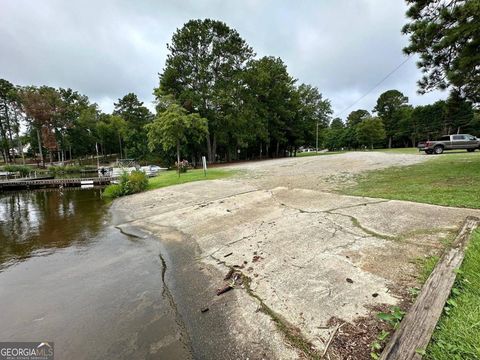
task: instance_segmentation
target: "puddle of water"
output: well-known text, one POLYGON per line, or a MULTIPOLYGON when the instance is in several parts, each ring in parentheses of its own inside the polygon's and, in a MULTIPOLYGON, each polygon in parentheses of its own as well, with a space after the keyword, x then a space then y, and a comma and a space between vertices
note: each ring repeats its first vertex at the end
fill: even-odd
POLYGON ((6 194, 0 198, 0 310, 0 341, 55 341, 55 354, 58 358, 95 359, 115 358, 120 359, 176 358, 190 358, 190 351, 183 327, 163 288, 159 242, 153 239, 129 237, 121 233, 111 225, 108 211, 98 189, 91 190, 54 192, 23 192, 6 194))

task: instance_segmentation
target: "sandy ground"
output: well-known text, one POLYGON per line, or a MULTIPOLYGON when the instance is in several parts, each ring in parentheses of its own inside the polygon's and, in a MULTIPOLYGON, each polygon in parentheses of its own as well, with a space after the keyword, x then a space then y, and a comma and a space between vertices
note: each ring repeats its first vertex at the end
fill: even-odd
POLYGON ((236 286, 234 290, 217 297, 212 295, 209 299, 211 307, 218 310, 203 314, 227 323, 228 333, 235 339, 231 354, 224 353, 218 358, 285 359, 308 357, 310 351, 321 355, 338 323, 347 324, 337 331, 328 352, 331 358, 369 359, 369 344, 381 326, 375 319, 375 311, 408 303, 407 289, 417 285, 418 258, 440 253, 446 241, 452 237, 465 217, 479 212, 473 210, 450 208, 408 202, 338 195, 328 191, 354 179, 354 175, 370 169, 407 165, 425 161, 426 156, 377 153, 369 152, 256 162, 233 166, 244 171, 236 179, 199 182, 170 187, 119 199, 112 206, 129 220, 119 227, 137 227, 158 237, 166 244, 189 244, 196 247, 190 263, 191 271, 201 271, 209 276, 211 285, 205 290, 212 294, 226 283, 223 279, 229 268, 234 268, 249 279, 250 283, 236 286), (229 316, 223 318, 214 303, 224 298, 222 313, 229 316))

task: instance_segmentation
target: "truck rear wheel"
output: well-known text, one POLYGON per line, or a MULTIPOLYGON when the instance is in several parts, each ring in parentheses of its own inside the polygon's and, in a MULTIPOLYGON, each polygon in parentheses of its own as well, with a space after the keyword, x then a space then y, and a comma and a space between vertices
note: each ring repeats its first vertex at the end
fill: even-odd
POLYGON ((437 154, 442 154, 444 150, 443 146, 438 145, 434 147, 434 153, 437 154))
POLYGON ((472 149, 467 149, 468 152, 474 152, 475 150, 475 148, 470 148, 472 149))

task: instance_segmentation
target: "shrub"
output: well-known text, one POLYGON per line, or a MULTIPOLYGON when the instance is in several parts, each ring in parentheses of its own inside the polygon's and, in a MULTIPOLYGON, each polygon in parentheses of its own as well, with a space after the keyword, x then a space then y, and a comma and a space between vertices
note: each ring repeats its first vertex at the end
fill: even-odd
POLYGON ((48 171, 53 175, 59 174, 70 173, 77 173, 81 172, 84 168, 82 166, 78 165, 67 165, 63 166, 52 166, 48 167, 48 171))
POLYGON ((140 192, 146 190, 148 183, 148 179, 145 173, 141 171, 132 171, 130 174, 124 173, 120 176, 118 184, 113 184, 106 187, 103 193, 103 196, 109 198, 115 198, 140 192))
POLYGON ((186 173, 188 169, 190 166, 188 161, 186 160, 182 160, 178 165, 178 169, 180 173, 186 173))
POLYGON ((31 167, 24 165, 5 165, 3 168, 4 171, 11 172, 19 172, 21 176, 27 176, 33 171, 31 167))
POLYGON ((141 171, 132 171, 130 175, 127 176, 127 180, 125 186, 124 185, 126 194, 131 194, 141 192, 145 190, 147 188, 148 184, 148 179, 145 173, 141 171))
POLYGON ((121 186, 118 184, 111 184, 105 188, 103 192, 103 196, 107 198, 115 198, 119 197, 123 195, 122 192, 121 186))

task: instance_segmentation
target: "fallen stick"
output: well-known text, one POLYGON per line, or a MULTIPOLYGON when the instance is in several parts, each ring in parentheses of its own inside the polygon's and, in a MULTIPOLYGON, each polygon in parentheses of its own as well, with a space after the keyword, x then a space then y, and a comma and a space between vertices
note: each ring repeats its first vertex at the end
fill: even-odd
POLYGON ((324 358, 327 353, 333 339, 338 330, 344 325, 346 324, 345 322, 340 325, 337 325, 337 326, 330 337, 327 343, 323 353, 321 357, 322 358, 324 358))
POLYGON ((217 290, 217 296, 218 296, 233 289, 234 288, 230 285, 226 285, 226 286, 222 288, 217 290))

